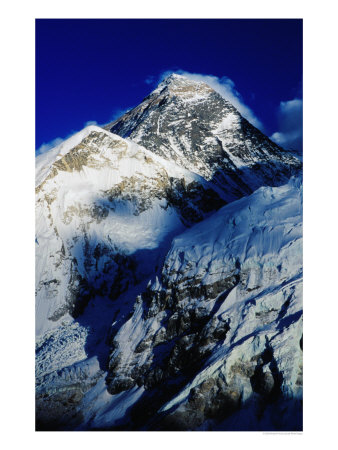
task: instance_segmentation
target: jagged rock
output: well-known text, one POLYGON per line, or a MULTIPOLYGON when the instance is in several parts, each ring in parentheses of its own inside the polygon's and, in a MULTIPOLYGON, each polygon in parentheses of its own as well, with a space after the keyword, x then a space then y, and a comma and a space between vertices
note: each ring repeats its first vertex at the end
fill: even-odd
POLYGON ((114 380, 108 384, 108 390, 110 394, 114 395, 127 390, 130 389, 135 386, 136 382, 131 378, 114 378, 114 380))

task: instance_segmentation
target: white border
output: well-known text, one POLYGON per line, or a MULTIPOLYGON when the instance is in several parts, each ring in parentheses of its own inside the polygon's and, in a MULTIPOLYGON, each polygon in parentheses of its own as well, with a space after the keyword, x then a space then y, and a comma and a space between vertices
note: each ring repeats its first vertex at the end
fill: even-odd
POLYGON ((293 448, 310 445, 332 448, 328 440, 335 442, 336 406, 337 399, 336 388, 335 325, 337 314, 337 297, 335 285, 336 259, 337 250, 335 202, 337 157, 336 129, 337 125, 335 110, 337 74, 336 60, 336 17, 330 1, 319 2, 288 0, 282 2, 260 1, 221 2, 212 0, 203 3, 176 1, 166 2, 142 1, 136 2, 80 1, 61 0, 54 2, 32 1, 12 1, 2 5, 1 26, 1 126, 2 176, 1 235, 5 250, 1 255, 2 292, 1 327, 2 359, 1 376, 3 395, 1 404, 2 418, 2 441, 7 440, 11 448, 27 447, 55 449, 74 446, 86 449, 103 445, 130 447, 172 449, 173 444, 180 448, 206 448, 213 446, 247 445, 251 448, 293 448), (304 18, 305 51, 304 56, 304 96, 305 236, 305 428, 304 434, 217 433, 34 433, 34 307, 33 287, 34 269, 34 190, 34 18, 59 18, 198 18, 304 18))

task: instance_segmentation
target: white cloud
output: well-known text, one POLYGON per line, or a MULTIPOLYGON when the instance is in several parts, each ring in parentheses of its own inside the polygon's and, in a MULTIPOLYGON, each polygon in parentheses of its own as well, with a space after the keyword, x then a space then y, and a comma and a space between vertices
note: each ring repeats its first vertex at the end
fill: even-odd
MULTIPOLYGON (((43 143, 36 151, 36 155, 39 155, 45 153, 59 145, 67 139, 78 132, 79 131, 72 130, 65 138, 58 137, 46 143, 43 143)), ((101 126, 95 121, 88 121, 83 124, 83 128, 93 125, 97 126, 101 126)))
POLYGON ((88 121, 84 123, 84 127, 93 126, 100 126, 97 121, 93 120, 92 121, 88 121))
POLYGON ((36 151, 36 153, 37 155, 42 154, 61 144, 61 143, 65 140, 59 137, 58 137, 46 143, 43 143, 36 151))
MULTIPOLYGON (((243 99, 241 95, 237 90, 234 83, 231 79, 226 76, 220 78, 216 76, 212 75, 208 75, 196 73, 192 73, 182 70, 174 71, 192 80, 205 82, 207 84, 217 92, 225 99, 232 103, 235 108, 252 124, 256 127, 263 131, 264 127, 262 123, 256 116, 252 110, 245 104, 243 99)), ((160 80, 162 80, 174 72, 166 71, 161 74, 160 80)))
POLYGON ((156 79, 155 76, 151 76, 153 75, 149 76, 144 80, 146 84, 151 85, 155 82, 156 79))
POLYGON ((287 149, 302 151, 303 132, 302 119, 303 103, 301 99, 296 98, 289 101, 281 101, 278 112, 279 130, 271 135, 270 138, 278 144, 287 149))

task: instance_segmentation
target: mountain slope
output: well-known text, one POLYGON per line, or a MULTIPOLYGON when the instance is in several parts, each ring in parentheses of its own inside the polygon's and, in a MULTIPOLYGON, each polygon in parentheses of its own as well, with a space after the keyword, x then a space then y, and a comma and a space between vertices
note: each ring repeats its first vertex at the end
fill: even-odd
POLYGON ((249 197, 224 207, 212 216, 175 238, 164 263, 162 274, 136 301, 133 314, 115 335, 109 364, 108 389, 113 395, 138 386, 146 389, 138 405, 131 411, 132 418, 138 425, 158 429, 194 429, 207 426, 217 427, 233 413, 243 408, 250 408, 250 421, 231 425, 240 429, 301 429, 302 369, 302 198, 300 181, 296 179, 279 188, 261 188, 249 197), (283 410, 287 411, 280 418, 275 412, 283 410), (293 407, 298 411, 295 417, 293 407), (274 412, 270 418, 271 408, 274 412))
MULTIPOLYGON (((37 253, 37 274, 42 277, 38 280, 38 297, 37 306, 39 310, 48 308, 48 314, 56 322, 66 311, 63 296, 73 283, 85 289, 85 280, 91 279, 91 287, 100 290, 113 277, 114 269, 118 272, 119 268, 112 261, 118 252, 126 258, 141 250, 149 252, 159 246, 166 236, 183 229, 185 225, 202 219, 205 214, 222 205, 224 201, 208 185, 201 177, 160 158, 134 143, 126 141, 97 127, 89 127, 54 151, 54 159, 49 155, 38 160, 36 225, 37 253), (67 277, 61 275, 67 266, 67 277)), ((66 302, 72 312, 77 307, 72 302, 73 293, 66 302)), ((46 313, 42 322, 46 326, 46 313)))

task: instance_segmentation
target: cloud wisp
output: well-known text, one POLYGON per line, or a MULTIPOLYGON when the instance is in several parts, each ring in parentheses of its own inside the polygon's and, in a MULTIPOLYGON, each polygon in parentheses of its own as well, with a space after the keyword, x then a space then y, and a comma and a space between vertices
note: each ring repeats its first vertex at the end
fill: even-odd
POLYGON ((46 143, 43 143, 36 151, 36 155, 44 154, 45 153, 57 146, 61 144, 66 138, 63 139, 63 138, 58 137, 46 143))
MULTIPOLYGON (((45 153, 54 148, 58 146, 73 135, 77 133, 79 131, 72 130, 65 138, 58 137, 46 143, 44 143, 36 150, 35 155, 37 156, 45 153)), ((83 124, 83 128, 87 128, 86 127, 95 125, 100 127, 102 125, 99 125, 96 121, 92 120, 88 121, 83 124)))
POLYGON ((146 84, 151 85, 156 81, 156 77, 152 75, 149 76, 144 80, 146 84))
POLYGON ((84 123, 84 127, 93 126, 100 126, 97 121, 93 120, 89 120, 91 121, 88 121, 84 123))
POLYGON ((303 100, 296 98, 289 101, 282 101, 279 106, 278 114, 279 130, 271 135, 270 139, 285 148, 302 152, 303 136, 303 100))

